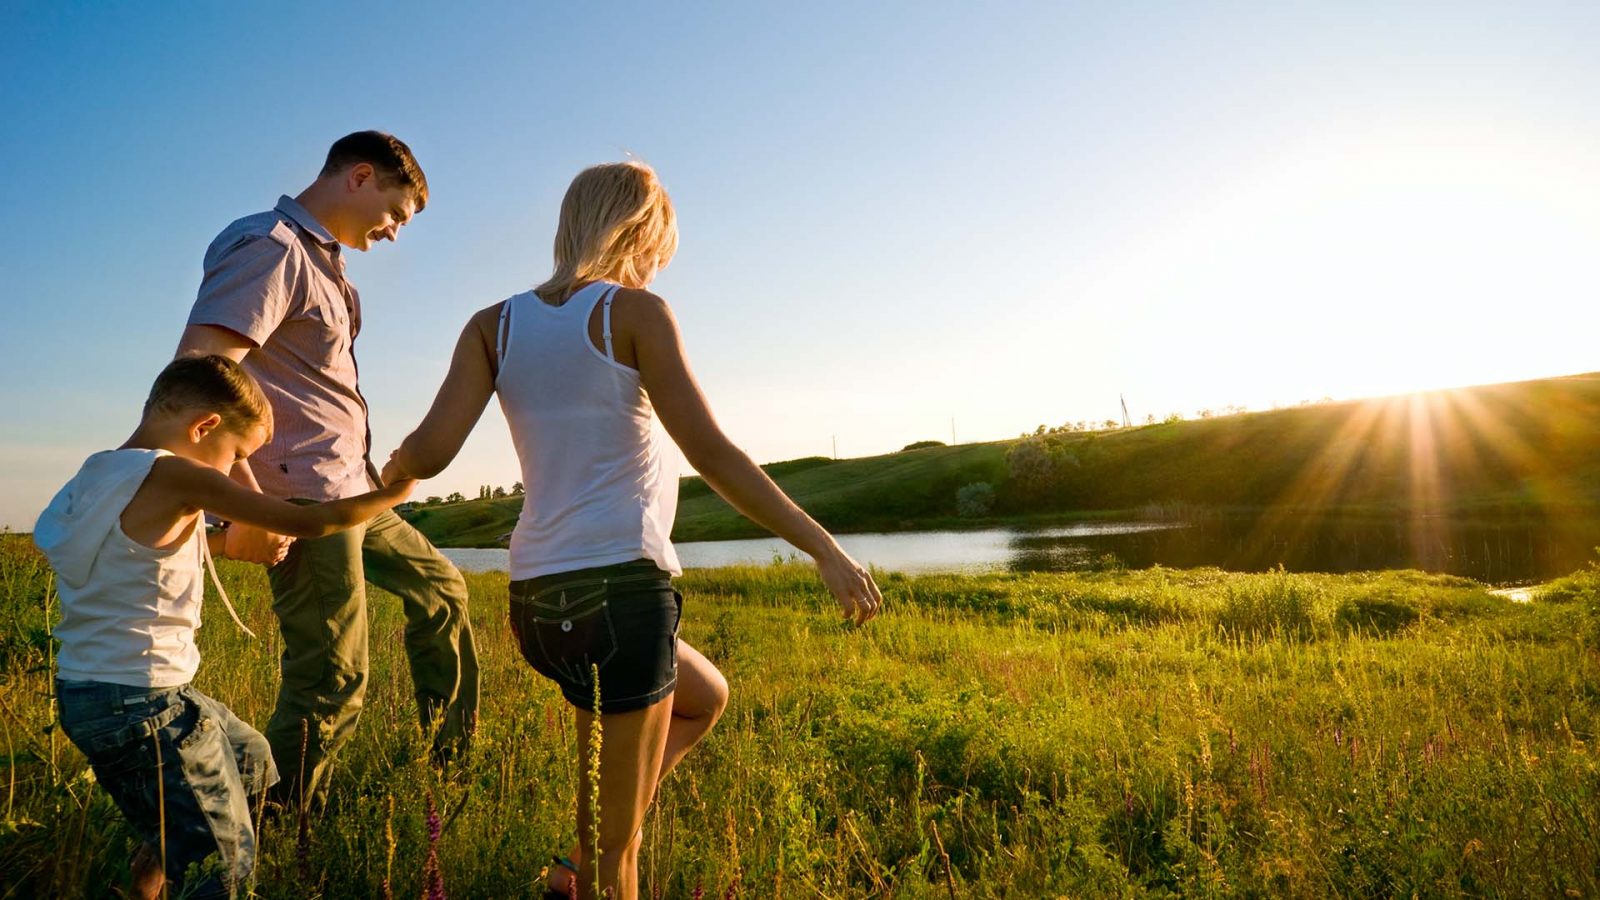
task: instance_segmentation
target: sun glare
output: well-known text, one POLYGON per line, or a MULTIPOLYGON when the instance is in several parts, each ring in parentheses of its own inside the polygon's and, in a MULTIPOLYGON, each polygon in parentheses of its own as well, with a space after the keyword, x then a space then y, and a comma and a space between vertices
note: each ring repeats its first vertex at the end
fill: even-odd
POLYGON ((1589 367, 1574 343, 1551 333, 1539 312, 1574 303, 1593 280, 1593 248, 1600 245, 1600 178, 1588 161, 1559 156, 1544 142, 1499 137, 1492 132, 1422 126, 1308 142, 1295 153, 1213 186, 1175 213, 1164 228, 1139 240, 1102 266, 1088 293, 1090 303, 1133 309, 1160 328, 1142 328, 1154 357, 1192 368, 1198 347, 1205 348, 1211 403, 1236 402, 1258 407, 1324 396, 1349 398, 1567 374, 1589 367), (1527 347, 1543 345, 1551 352, 1531 355, 1527 347))

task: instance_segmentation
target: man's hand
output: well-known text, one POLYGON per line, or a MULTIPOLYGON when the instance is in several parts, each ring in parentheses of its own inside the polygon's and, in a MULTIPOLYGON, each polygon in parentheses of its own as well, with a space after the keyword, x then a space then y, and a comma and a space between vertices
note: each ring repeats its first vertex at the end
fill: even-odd
POLYGON ((226 556, 232 559, 269 566, 275 565, 285 557, 293 538, 271 533, 262 529, 240 523, 233 523, 225 532, 224 544, 226 556))

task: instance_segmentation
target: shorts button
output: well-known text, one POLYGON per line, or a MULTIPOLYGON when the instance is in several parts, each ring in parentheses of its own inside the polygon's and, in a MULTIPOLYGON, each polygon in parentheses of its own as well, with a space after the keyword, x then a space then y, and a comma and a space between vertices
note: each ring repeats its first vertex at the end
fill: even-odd
POLYGON ((561 623, 561 628, 563 632, 570 632, 574 626, 570 620, 566 620, 561 623))

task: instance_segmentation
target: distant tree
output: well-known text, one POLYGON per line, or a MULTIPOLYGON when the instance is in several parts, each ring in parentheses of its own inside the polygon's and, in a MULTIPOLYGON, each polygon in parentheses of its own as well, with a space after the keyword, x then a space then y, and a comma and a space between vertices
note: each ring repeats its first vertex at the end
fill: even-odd
POLYGON ((441 504, 444 500, 438 496, 429 496, 424 500, 424 505, 429 506, 433 506, 441 504))
POLYGON ((497 486, 494 487, 491 495, 493 499, 501 499, 507 497, 507 492, 505 488, 497 486))
POLYGON ((459 492, 451 492, 446 498, 446 502, 453 503, 463 502, 465 498, 463 494, 459 492))
POLYGON ((903 447, 901 452, 936 447, 940 447, 947 446, 944 442, 936 440, 925 440, 914 442, 903 447))
POLYGON ((523 495, 525 492, 524 484, 520 481, 515 481, 511 489, 511 494, 515 496, 523 495))
POLYGON ((1184 419, 1183 415, 1178 412, 1171 412, 1162 422, 1162 424, 1175 424, 1183 421, 1184 419))
POLYGON ((477 499, 483 500, 484 499, 489 499, 491 495, 491 489, 489 485, 480 485, 477 499))
POLYGON ((1108 418, 1103 421, 1103 428, 1106 430, 1115 430, 1119 428, 1121 423, 1116 420, 1108 418))
POLYGON ((994 486, 986 482, 974 482, 959 488, 956 494, 956 509, 959 516, 967 518, 975 518, 987 515, 993 507, 995 496, 994 486))
POLYGON ((1144 421, 1144 425, 1153 425, 1157 423, 1157 420, 1154 414, 1147 414, 1144 421))

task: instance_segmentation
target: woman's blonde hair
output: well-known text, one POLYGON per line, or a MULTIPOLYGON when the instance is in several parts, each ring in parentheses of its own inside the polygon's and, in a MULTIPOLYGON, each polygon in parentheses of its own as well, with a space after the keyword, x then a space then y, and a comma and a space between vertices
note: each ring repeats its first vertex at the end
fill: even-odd
POLYGON ((552 275, 534 291, 548 302, 562 304, 581 283, 599 280, 613 281, 629 288, 644 288, 651 272, 664 268, 677 249, 678 235, 673 204, 653 169, 642 162, 629 161, 592 166, 580 172, 569 186, 562 203, 554 248, 555 269, 552 275))

